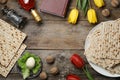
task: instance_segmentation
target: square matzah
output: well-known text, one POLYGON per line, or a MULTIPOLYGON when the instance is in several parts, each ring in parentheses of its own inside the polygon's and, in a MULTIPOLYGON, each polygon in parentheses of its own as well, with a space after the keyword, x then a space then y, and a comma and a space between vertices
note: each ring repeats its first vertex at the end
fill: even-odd
POLYGON ((8 73, 9 73, 16 62, 25 49, 26 47, 25 43, 24 45, 23 43, 17 52, 14 57, 11 61, 8 67, 3 67, 5 66, 0 65, 0 74, 5 77, 7 77, 8 73))
POLYGON ((17 52, 20 47, 26 36, 26 34, 25 34, 16 28, 4 21, 0 19, 0 64, 6 67, 7 67, 11 60, 17 52))

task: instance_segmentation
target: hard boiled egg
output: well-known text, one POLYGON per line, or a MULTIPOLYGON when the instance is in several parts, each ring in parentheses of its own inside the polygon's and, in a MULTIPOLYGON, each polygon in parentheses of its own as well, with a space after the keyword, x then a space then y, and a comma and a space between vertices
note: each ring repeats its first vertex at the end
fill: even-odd
POLYGON ((26 66, 30 69, 32 69, 35 65, 35 59, 33 57, 29 57, 26 62, 26 66))

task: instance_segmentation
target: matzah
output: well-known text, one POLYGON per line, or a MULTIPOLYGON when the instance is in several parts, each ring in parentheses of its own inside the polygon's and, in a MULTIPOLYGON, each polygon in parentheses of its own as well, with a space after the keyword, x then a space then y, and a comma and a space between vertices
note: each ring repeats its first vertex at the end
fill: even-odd
POLYGON ((119 46, 120 42, 119 43, 120 39, 120 27, 118 24, 117 26, 115 22, 108 23, 106 22, 104 23, 103 24, 101 34, 101 35, 93 39, 93 42, 92 40, 91 44, 96 52, 95 51, 94 56, 96 56, 98 58, 105 58, 116 59, 120 59, 120 44, 119 46))
POLYGON ((88 36, 87 37, 85 47, 85 53, 84 53, 86 57, 89 61, 102 67, 109 71, 109 72, 117 74, 120 74, 120 19, 118 19, 114 21, 109 21, 103 22, 97 25, 95 28, 90 31, 88 36))
POLYGON ((0 74, 5 77, 7 77, 8 74, 18 59, 23 52, 25 50, 26 46, 25 44, 22 44, 20 48, 17 52, 15 56, 11 61, 8 67, 3 67, 5 66, 0 65, 0 74))
POLYGON ((91 49, 85 51, 87 52, 85 53, 90 53, 85 56, 87 57, 87 59, 91 62, 98 65, 103 67, 104 68, 109 68, 113 67, 118 64, 120 63, 120 60, 111 59, 107 58, 98 58, 92 55, 95 55, 93 54, 94 52, 94 51, 95 50, 91 49), (90 51, 92 50, 93 50, 93 51, 90 51), (91 52, 93 52, 92 54, 91 52))
POLYGON ((6 67, 7 67, 10 62, 14 56, 17 52, 20 47, 26 36, 26 34, 25 34, 11 25, 4 21, 0 19, 0 64, 6 67))

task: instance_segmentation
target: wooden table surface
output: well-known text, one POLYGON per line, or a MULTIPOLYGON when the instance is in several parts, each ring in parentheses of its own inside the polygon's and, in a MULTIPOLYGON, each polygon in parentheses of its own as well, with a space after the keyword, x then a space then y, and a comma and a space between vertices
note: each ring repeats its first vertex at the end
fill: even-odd
MULTIPOLYGON (((88 80, 82 70, 80 70, 76 69, 73 65, 72 66, 69 60, 70 56, 74 53, 77 53, 83 57, 86 62, 86 65, 88 65, 89 69, 95 80, 120 80, 120 78, 110 78, 103 76, 92 69, 90 65, 88 63, 84 55, 83 56, 84 50, 84 44, 86 37, 91 29, 95 26, 88 23, 87 19, 83 16, 82 12, 80 10, 80 15, 79 17, 78 24, 74 25, 72 25, 67 22, 67 18, 69 13, 71 9, 75 7, 75 0, 71 0, 70 4, 68 9, 66 18, 62 18, 39 12, 40 14, 42 18, 43 22, 41 25, 37 24, 34 20, 30 13, 27 12, 22 9, 21 8, 18 4, 17 0, 8 0, 7 4, 6 5, 10 8, 16 10, 19 14, 24 16, 28 18, 28 23, 22 31, 26 33, 28 36, 26 40, 25 41, 25 45, 26 43, 27 47, 26 51, 32 52, 32 53, 36 54, 42 58, 43 64, 43 71, 45 71, 47 72, 49 77, 48 80, 65 80, 65 76, 70 73, 76 74, 80 76, 81 78, 81 80, 88 80), (56 76, 51 76, 53 75, 49 74, 49 69, 54 66, 55 66, 59 67, 60 71, 60 74, 56 76), (55 56, 56 60, 54 64, 52 65, 50 65, 46 64, 45 57, 47 56, 50 55, 55 56)), ((110 5, 110 1, 112 0, 105 0, 106 6, 102 8, 99 9, 94 5, 93 0, 91 0, 92 6, 97 12, 97 14, 99 22, 110 20, 114 20, 120 17, 120 8, 114 8, 110 5), (103 9, 106 8, 110 9, 111 13, 111 16, 107 18, 103 17, 101 14, 101 10, 103 9)), ((13 69, 11 71, 7 78, 0 76, 0 80, 23 80, 21 75, 19 74, 15 65, 13 69)), ((36 0, 37 3, 36 6, 38 10, 39 11, 39 8, 42 0, 36 0)), ((6 18, 6 17, 0 14, 0 18, 6 21, 11 24, 6 18)), ((40 80, 40 78, 38 77, 34 79, 31 80, 40 80)), ((4 6, 5 5, 0 5, 0 7, 4 6)))

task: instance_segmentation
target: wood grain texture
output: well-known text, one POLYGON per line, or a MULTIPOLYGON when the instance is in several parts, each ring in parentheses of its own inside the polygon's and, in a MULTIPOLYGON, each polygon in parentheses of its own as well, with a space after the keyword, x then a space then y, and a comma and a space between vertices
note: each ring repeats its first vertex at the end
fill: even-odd
MULTIPOLYGON (((88 23, 87 18, 84 17, 82 13, 82 11, 80 11, 80 15, 79 17, 78 24, 74 25, 72 25, 67 22, 67 18, 69 13, 71 9, 75 7, 75 1, 77 0, 71 0, 68 10, 66 18, 62 18, 39 12, 42 18, 43 20, 42 24, 40 25, 35 22, 31 14, 22 9, 21 8, 18 3, 17 0, 8 0, 8 3, 6 4, 9 8, 13 9, 21 15, 27 17, 28 19, 28 23, 22 31, 26 33, 28 36, 28 37, 25 41, 25 42, 28 47, 27 46, 27 51, 32 52, 37 55, 41 57, 44 65, 43 71, 47 71, 48 73, 49 79, 47 80, 65 80, 66 75, 69 73, 71 73, 76 74, 80 76, 82 80, 88 80, 84 73, 80 70, 80 71, 77 69, 72 65, 71 64, 69 60, 70 56, 74 53, 79 53, 84 59, 90 71, 96 80, 120 80, 120 78, 109 78, 101 75, 94 71, 87 62, 84 55, 83 56, 84 50, 84 44, 86 37, 91 29, 95 26, 88 23), (60 70, 60 75, 54 76, 53 76, 49 74, 49 69, 53 66, 58 66, 60 70), (56 57, 56 59, 55 64, 51 65, 46 64, 45 57, 49 55, 52 55, 56 57), (52 49, 54 50, 51 50, 52 49), (61 50, 58 50, 59 49, 61 50)), ((99 9, 94 5, 93 0, 91 0, 92 5, 92 9, 93 8, 96 10, 99 22, 116 19, 120 17, 120 7, 118 8, 114 8, 110 5, 110 1, 112 0, 104 0, 106 4, 106 6, 102 8, 99 9), (101 14, 101 10, 103 9, 106 8, 110 9, 111 13, 111 16, 107 18, 103 17, 101 14)), ((7 78, 0 76, 0 80, 23 80, 22 75, 21 77, 17 70, 16 65, 13 68, 7 78)), ((38 10, 39 11, 39 7, 41 3, 42 0, 36 0, 37 3, 36 6, 38 10)), ((4 19, 6 21, 11 24, 12 24, 8 19, 7 21, 6 17, 0 14, 0 18, 4 19)), ((40 80, 40 78, 38 76, 37 78, 31 80, 40 80)), ((0 5, 0 10, 2 6, 4 6, 5 5, 0 5)))
POLYGON ((28 25, 27 25, 23 31, 28 35, 28 37, 25 42, 27 45, 28 46, 27 49, 83 49, 84 47, 84 42, 88 33, 92 28, 91 26, 90 28, 90 24, 86 21, 80 21, 79 24, 75 25, 68 24, 67 22, 63 21, 44 21, 44 23, 40 25, 40 26, 36 24, 32 21, 28 23, 30 24, 28 25))
MULTIPOLYGON (((77 25, 74 25, 68 24, 67 20, 67 16, 66 18, 62 18, 50 15, 51 14, 40 13, 41 16, 43 20, 43 24, 39 25, 37 25, 35 21, 33 19, 32 15, 28 12, 22 9, 21 8, 17 1, 18 0, 9 0, 7 4, 9 7, 15 10, 20 14, 28 18, 29 19, 28 24, 23 31, 26 33, 27 33, 28 37, 26 41, 24 42, 28 45, 28 49, 84 49, 84 42, 86 37, 88 33, 92 28, 92 27, 96 25, 93 25, 89 24, 87 20, 83 15, 81 11, 80 12, 79 21, 77 25)), ((106 6, 102 8, 99 9, 94 5, 93 0, 91 0, 92 6, 96 11, 97 12, 98 20, 99 22, 104 21, 116 19, 120 17, 120 8, 113 8, 110 3, 110 0, 105 0, 106 6), (101 14, 101 10, 105 8, 109 8, 111 12, 111 16, 107 18, 103 17, 101 14)), ((68 10, 68 14, 71 9, 74 8, 75 4, 75 1, 73 0, 71 0, 68 10)), ((39 8, 42 0, 36 0, 37 3, 36 6, 39 12, 39 8)), ((3 19, 9 22, 4 15, 3 19)))
MULTIPOLYGON (((47 72, 49 77, 48 80, 65 80, 65 77, 70 73, 76 74, 81 77, 82 80, 88 80, 84 73, 83 72, 83 71, 76 68, 72 65, 69 59, 72 54, 74 53, 78 53, 85 61, 87 66, 88 66, 89 70, 93 76, 94 76, 95 80, 102 80, 100 79, 105 80, 119 80, 119 78, 108 78, 101 75, 96 72, 88 65, 87 60, 86 60, 84 55, 83 54, 84 51, 82 50, 83 51, 79 50, 26 50, 33 53, 41 57, 43 62, 43 71, 46 71, 47 72), (54 67, 52 66, 57 66, 59 69, 60 70, 60 74, 56 76, 51 75, 49 71, 51 67, 54 67), (55 63, 52 65, 47 64, 45 58, 49 55, 51 55, 55 57, 55 63)), ((7 78, 2 78, 4 77, 0 76, 0 80, 22 80, 22 76, 18 73, 16 65, 15 65, 13 69, 10 73, 7 78)), ((40 78, 38 77, 34 79, 31 80, 40 80, 40 78)))

